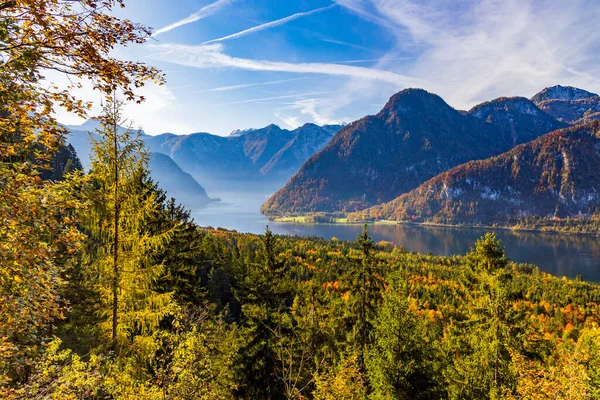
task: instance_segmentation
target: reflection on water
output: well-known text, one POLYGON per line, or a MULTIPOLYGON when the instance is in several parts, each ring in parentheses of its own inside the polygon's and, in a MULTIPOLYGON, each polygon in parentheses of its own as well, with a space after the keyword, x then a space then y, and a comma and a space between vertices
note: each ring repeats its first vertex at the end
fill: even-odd
MULTIPOLYGON (((496 234, 506 248, 507 255, 515 261, 536 264, 543 270, 552 274, 572 278, 579 274, 586 280, 600 283, 600 239, 592 236, 566 235, 532 232, 515 232, 497 229, 496 234)), ((333 237, 343 240, 354 240, 363 228, 359 225, 338 225, 318 224, 308 225, 271 222, 257 211, 268 197, 266 193, 244 192, 216 192, 209 195, 221 198, 223 202, 213 203, 202 209, 195 210, 192 214, 197 223, 203 226, 223 227, 241 232, 262 233, 268 224, 276 234, 307 236, 314 236, 329 239, 333 237)), ((395 225, 371 225, 368 230, 375 241, 386 240, 411 251, 441 255, 465 254, 476 240, 485 233, 486 229, 476 229, 395 225)))

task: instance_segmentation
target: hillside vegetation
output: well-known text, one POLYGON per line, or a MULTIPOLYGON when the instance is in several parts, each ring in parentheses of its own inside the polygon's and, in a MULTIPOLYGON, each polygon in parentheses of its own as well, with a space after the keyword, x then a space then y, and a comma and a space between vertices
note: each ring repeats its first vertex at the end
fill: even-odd
POLYGON ((502 98, 479 105, 468 112, 460 112, 452 108, 439 97, 420 89, 406 89, 392 97, 384 108, 376 115, 366 117, 343 128, 324 149, 308 160, 286 186, 273 195, 261 209, 263 213, 273 216, 285 216, 319 212, 349 212, 361 210, 393 199, 417 187, 429 179, 459 164, 500 154, 515 146, 567 125, 554 119, 525 98, 502 98))
POLYGON ((581 230, 593 233, 600 233, 598 219, 591 217, 600 215, 599 173, 600 169, 600 123, 596 121, 591 123, 553 132, 528 143, 521 145, 502 155, 461 165, 439 175, 423 184, 418 188, 388 203, 349 216, 349 220, 376 219, 401 221, 512 226, 534 226, 535 217, 539 218, 538 227, 552 228, 552 219, 556 219, 556 228, 566 230, 570 225, 577 225, 577 219, 586 221, 581 230))

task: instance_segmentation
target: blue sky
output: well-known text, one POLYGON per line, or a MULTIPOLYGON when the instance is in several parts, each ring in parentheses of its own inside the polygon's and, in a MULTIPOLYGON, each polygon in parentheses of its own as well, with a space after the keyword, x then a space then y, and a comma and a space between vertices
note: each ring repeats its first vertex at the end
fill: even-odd
POLYGON ((162 87, 148 87, 143 90, 148 100, 143 106, 128 106, 127 114, 150 134, 208 132, 225 136, 235 129, 260 127, 274 123, 286 128, 293 128, 307 122, 321 124, 347 122, 378 112, 390 96, 406 87, 421 87, 440 95, 453 107, 463 109, 500 96, 531 96, 545 87, 557 84, 578 86, 596 92, 600 91, 599 73, 600 5, 596 0, 479 0, 442 0, 422 1, 400 0, 126 0, 126 8, 119 15, 156 28, 156 34, 147 45, 116 50, 118 56, 140 60, 157 66, 167 74, 167 84, 162 87))

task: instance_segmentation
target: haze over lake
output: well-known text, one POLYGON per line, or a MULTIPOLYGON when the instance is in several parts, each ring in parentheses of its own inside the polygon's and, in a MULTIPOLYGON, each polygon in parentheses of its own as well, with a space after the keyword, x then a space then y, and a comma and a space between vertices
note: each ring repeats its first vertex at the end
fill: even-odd
MULTIPOLYGON (((497 236, 505 246, 507 254, 513 261, 536 264, 542 270, 560 277, 575 278, 578 274, 587 281, 600 282, 600 241, 598 237, 590 236, 535 232, 516 232, 505 230, 494 230, 497 236)), ((326 239, 355 240, 363 227, 359 224, 342 225, 330 224, 309 224, 275 223, 259 213, 259 208, 273 192, 247 190, 242 182, 238 186, 245 191, 240 192, 213 190, 209 192, 211 196, 223 199, 191 212, 198 225, 217 227, 258 234, 263 233, 267 224, 276 234, 320 237, 326 239)), ((369 225, 369 232, 375 241, 389 241, 410 251, 440 255, 465 254, 479 237, 489 230, 483 229, 432 227, 401 225, 378 225, 369 225)))

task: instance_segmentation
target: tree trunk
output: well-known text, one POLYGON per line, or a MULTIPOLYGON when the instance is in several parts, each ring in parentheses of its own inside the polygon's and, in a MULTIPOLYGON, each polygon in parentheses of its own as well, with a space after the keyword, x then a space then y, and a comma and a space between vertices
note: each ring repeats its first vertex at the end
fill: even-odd
POLYGON ((112 343, 113 349, 116 353, 117 347, 117 335, 118 313, 118 294, 119 278, 118 257, 119 235, 119 212, 118 189, 118 143, 116 123, 114 124, 114 177, 115 181, 114 196, 114 232, 113 255, 113 278, 112 293, 113 297, 112 312, 112 343))

